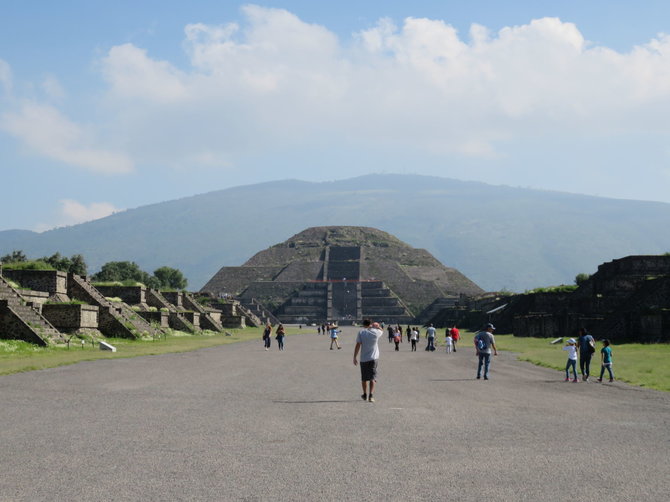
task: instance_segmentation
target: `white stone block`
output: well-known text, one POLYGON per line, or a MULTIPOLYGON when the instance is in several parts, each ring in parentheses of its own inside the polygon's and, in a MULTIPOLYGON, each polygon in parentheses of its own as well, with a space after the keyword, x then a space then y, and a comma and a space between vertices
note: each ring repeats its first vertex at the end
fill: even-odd
POLYGON ((117 348, 103 341, 101 341, 100 340, 99 345, 100 350, 108 350, 114 352, 116 352, 117 348))

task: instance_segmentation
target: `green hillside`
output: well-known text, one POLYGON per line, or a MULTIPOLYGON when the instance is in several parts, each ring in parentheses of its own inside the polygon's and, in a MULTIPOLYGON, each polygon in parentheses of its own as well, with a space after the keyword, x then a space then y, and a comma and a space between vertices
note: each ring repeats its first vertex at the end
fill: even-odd
POLYGON ((540 286, 572 282, 578 272, 594 272, 600 263, 631 254, 659 254, 670 250, 670 234, 666 231, 670 217, 670 204, 609 199, 412 175, 371 175, 342 181, 315 183, 288 180, 233 188, 128 210, 96 221, 37 234, 13 231, 0 232, 0 255, 22 248, 29 256, 49 255, 58 251, 65 255, 84 254, 92 273, 107 261, 133 260, 149 272, 163 265, 178 268, 187 276, 190 288, 198 289, 223 266, 239 266, 256 253, 313 226, 345 225, 374 227, 392 234, 413 247, 426 249, 446 266, 456 268, 484 289, 520 291, 540 286))

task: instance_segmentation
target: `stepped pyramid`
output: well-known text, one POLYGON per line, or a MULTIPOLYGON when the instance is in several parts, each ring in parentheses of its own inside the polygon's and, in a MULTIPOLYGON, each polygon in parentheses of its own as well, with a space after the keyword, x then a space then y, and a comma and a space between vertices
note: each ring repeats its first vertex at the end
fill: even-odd
POLYGON ((484 291, 457 270, 446 267, 425 250, 413 248, 390 234, 373 228, 363 227, 332 226, 309 228, 278 244, 256 254, 241 267, 222 267, 200 291, 216 295, 231 295, 246 300, 253 298, 267 306, 281 322, 322 322, 328 320, 355 321, 368 317, 389 322, 410 323, 416 315, 438 298, 463 294, 476 295, 484 291))

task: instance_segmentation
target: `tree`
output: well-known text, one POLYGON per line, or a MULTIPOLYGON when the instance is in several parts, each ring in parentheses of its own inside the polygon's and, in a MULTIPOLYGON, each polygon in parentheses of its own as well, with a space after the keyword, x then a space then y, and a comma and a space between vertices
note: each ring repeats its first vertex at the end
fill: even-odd
POLYGON ((585 273, 579 273, 575 278, 575 285, 580 286, 585 282, 590 279, 590 275, 585 273))
POLYGON ((40 259, 57 270, 65 272, 72 273, 79 275, 86 275, 87 271, 87 266, 83 257, 80 253, 69 258, 61 255, 58 252, 49 257, 44 257, 40 259))
POLYGON ((160 285, 160 288, 178 289, 180 290, 185 289, 187 285, 187 280, 181 271, 177 269, 165 266, 159 268, 154 271, 154 276, 158 281, 160 285))
POLYGON ((113 282, 117 281, 121 282, 130 280, 144 283, 149 276, 146 272, 142 271, 135 262, 123 261, 112 261, 104 264, 99 272, 92 276, 93 280, 101 282, 113 282))
POLYGON ((71 263, 70 268, 68 272, 78 275, 82 276, 87 274, 87 265, 82 255, 80 254, 76 254, 71 257, 71 263))
POLYGON ((0 257, 0 263, 9 263, 24 262, 28 261, 26 255, 20 250, 15 250, 11 253, 0 257))

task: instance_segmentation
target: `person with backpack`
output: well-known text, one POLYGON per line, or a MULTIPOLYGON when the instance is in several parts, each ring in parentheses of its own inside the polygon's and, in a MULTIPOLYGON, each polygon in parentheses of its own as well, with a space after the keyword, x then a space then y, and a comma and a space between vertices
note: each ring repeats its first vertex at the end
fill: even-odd
POLYGON ((582 374, 582 382, 588 382, 590 374, 590 365, 592 356, 595 351, 595 341, 592 335, 591 336, 585 328, 580 328, 578 340, 579 356, 580 370, 582 374))
POLYGON ((484 380, 488 380, 489 366, 490 368, 491 349, 493 349, 493 353, 496 357, 498 355, 493 334, 495 327, 489 322, 484 329, 476 334, 474 338, 474 343, 478 360, 477 380, 481 378, 482 368, 484 366, 484 380))

